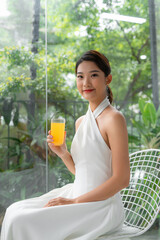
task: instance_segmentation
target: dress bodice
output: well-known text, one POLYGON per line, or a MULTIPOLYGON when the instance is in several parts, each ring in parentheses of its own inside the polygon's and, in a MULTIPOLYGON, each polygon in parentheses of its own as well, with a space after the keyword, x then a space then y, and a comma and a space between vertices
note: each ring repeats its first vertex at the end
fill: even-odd
POLYGON ((73 140, 71 148, 71 153, 75 166, 76 171, 75 175, 74 188, 74 197, 76 197, 92 190, 104 182, 111 177, 112 173, 112 156, 111 151, 105 142, 100 132, 97 124, 96 119, 103 111, 110 104, 107 96, 92 113, 89 105, 88 110, 77 131, 73 140))

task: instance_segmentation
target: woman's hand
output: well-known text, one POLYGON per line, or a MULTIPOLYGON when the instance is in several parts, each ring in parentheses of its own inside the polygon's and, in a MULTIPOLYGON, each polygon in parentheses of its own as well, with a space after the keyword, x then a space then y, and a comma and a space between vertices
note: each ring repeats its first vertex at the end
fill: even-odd
POLYGON ((74 199, 70 199, 59 197, 57 198, 52 199, 43 207, 49 207, 61 205, 74 204, 76 203, 76 200, 74 199))
POLYGON ((47 137, 47 139, 48 145, 51 150, 52 151, 56 154, 57 154, 61 159, 63 155, 67 152, 66 139, 66 133, 65 131, 64 137, 64 141, 62 145, 60 146, 55 146, 53 142, 53 137, 51 134, 50 136, 51 132, 51 131, 48 132, 49 134, 47 137))
POLYGON ((50 136, 51 132, 52 131, 48 131, 49 135, 48 134, 47 139, 48 145, 51 150, 52 151, 60 157, 68 169, 72 174, 75 174, 75 165, 71 155, 68 151, 67 148, 66 143, 65 139, 66 141, 66 133, 65 131, 64 137, 64 141, 62 145, 60 146, 55 146, 53 142, 53 137, 51 134, 50 136))

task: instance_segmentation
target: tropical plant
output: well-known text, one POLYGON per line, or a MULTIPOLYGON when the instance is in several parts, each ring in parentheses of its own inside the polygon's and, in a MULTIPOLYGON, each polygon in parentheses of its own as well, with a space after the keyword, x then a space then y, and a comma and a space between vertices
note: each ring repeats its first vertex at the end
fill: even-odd
POLYGON ((134 141, 135 145, 141 145, 141 148, 144 149, 151 148, 155 148, 155 149, 160 147, 160 107, 156 112, 156 109, 154 105, 150 99, 139 98, 139 108, 141 115, 140 119, 139 117, 136 113, 135 115, 136 117, 131 119, 134 129, 135 130, 134 133, 129 135, 129 141, 133 143, 134 141))

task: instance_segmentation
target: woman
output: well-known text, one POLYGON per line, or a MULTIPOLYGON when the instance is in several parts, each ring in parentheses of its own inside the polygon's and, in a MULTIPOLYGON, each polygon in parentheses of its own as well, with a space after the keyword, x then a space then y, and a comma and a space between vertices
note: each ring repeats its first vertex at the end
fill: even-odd
POLYGON ((52 190, 52 191, 40 197, 26 200, 12 204, 7 210, 4 220, 2 230, 2 240, 92 240, 97 239, 104 234, 106 239, 110 239, 112 233, 121 229, 124 219, 124 210, 119 191, 129 184, 130 173, 129 166, 128 144, 126 123, 123 115, 112 106, 112 93, 109 85, 112 80, 111 69, 107 58, 102 54, 96 51, 92 50, 85 53, 78 61, 76 65, 77 87, 80 93, 85 99, 89 101, 89 108, 86 114, 76 121, 76 133, 71 146, 71 155, 68 151, 65 142, 59 147, 55 146, 53 137, 49 133, 47 140, 50 149, 58 155, 63 161, 67 167, 75 176, 75 180, 73 184, 69 184, 61 188, 52 190))

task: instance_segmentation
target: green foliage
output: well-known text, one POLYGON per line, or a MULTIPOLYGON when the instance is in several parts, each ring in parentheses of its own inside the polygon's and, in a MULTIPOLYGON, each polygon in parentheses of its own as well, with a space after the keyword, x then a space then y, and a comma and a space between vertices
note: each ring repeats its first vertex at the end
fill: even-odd
POLYGON ((1 185, 0 184, 1 189, 0 193, 1 205, 5 207, 9 206, 13 201, 17 201, 25 199, 29 197, 35 197, 41 195, 46 192, 45 191, 45 182, 42 181, 42 177, 45 177, 45 165, 41 166, 39 162, 33 169, 27 169, 22 171, 16 172, 12 170, 1 173, 0 177, 0 181, 1 185))
POLYGON ((17 126, 18 125, 19 117, 19 110, 18 105, 17 105, 14 112, 13 120, 14 126, 17 126))
POLYGON ((21 47, 5 47, 3 51, 4 55, 4 56, 8 62, 9 63, 8 68, 9 70, 13 68, 14 66, 18 66, 25 67, 25 66, 30 64, 33 61, 34 57, 33 53, 30 51, 29 51, 23 47, 19 48, 21 47))
MULTIPOLYGON (((149 28, 148 21, 143 24, 135 24, 124 22, 114 22, 106 19, 102 27, 100 23, 101 13, 118 11, 120 14, 133 16, 138 14, 148 20, 147 1, 124 1, 121 5, 116 1, 104 1, 104 8, 100 9, 95 0, 91 0, 89 4, 87 0, 80 1, 72 0, 61 1, 50 0, 48 3, 48 56, 47 58, 48 62, 47 70, 48 74, 49 103, 54 95, 54 99, 67 99, 70 95, 70 99, 79 98, 75 85, 73 76, 71 80, 70 73, 74 74, 74 68, 76 59, 85 51, 89 49, 96 49, 104 53, 110 59, 113 76, 112 88, 114 95, 115 104, 122 108, 129 104, 130 98, 132 98, 132 104, 138 100, 138 93, 144 93, 150 96, 151 92, 151 69, 150 65, 149 34, 149 28), (146 55, 146 60, 141 60, 141 55, 146 55), (73 85, 68 87, 69 82, 73 85)), ((43 45, 44 37, 44 33, 42 30, 44 27, 43 14, 45 5, 43 0, 41 3, 42 8, 42 12, 40 24, 40 40, 38 44, 39 52, 35 56, 31 51, 31 46, 21 47, 14 46, 12 47, 5 47, 1 52, 1 58, 6 64, 8 72, 0 85, 0 88, 5 89, 3 96, 13 91, 14 87, 18 89, 22 86, 22 91, 32 88, 36 95, 36 100, 44 98, 45 90, 45 53, 43 45), (36 66, 37 76, 36 80, 32 81, 29 75, 30 66, 34 63, 36 66), (15 77, 11 85, 7 77, 15 77), (21 82, 17 80, 22 75, 21 82), (27 76, 29 79, 27 84, 26 80, 27 76)), ((13 5, 13 1, 10 2, 15 14, 17 5, 13 5)))
POLYGON ((5 123, 6 123, 8 126, 11 120, 11 114, 13 106, 13 99, 9 98, 6 98, 3 103, 2 110, 2 114, 4 118, 5 123))
POLYGON ((139 107, 141 111, 144 124, 148 127, 153 128, 156 126, 157 120, 157 115, 155 107, 153 103, 149 102, 145 103, 147 102, 143 99, 140 99, 139 102, 139 107))
POLYGON ((133 141, 138 145, 140 144, 142 145, 142 149, 146 148, 155 148, 155 149, 160 147, 160 107, 158 111, 156 111, 154 104, 148 99, 139 98, 139 107, 141 114, 142 118, 141 116, 140 120, 132 119, 131 120, 133 124, 133 126, 136 130, 140 137, 140 138, 136 135, 129 135, 129 138, 130 142, 133 141))

